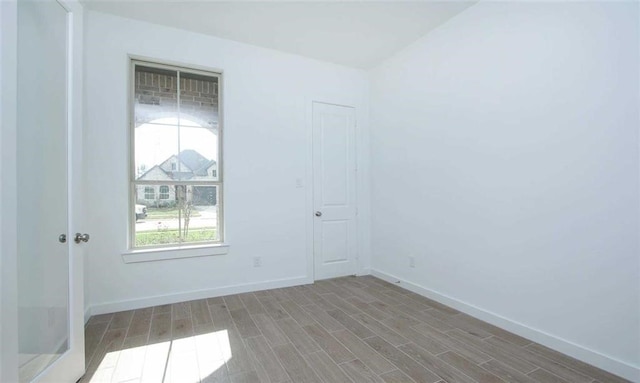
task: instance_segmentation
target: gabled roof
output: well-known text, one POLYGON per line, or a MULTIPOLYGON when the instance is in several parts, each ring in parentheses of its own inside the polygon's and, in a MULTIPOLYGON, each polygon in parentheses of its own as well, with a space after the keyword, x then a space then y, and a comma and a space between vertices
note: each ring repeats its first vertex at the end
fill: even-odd
POLYGON ((163 174, 167 176, 167 178, 172 179, 173 177, 165 171, 158 165, 155 165, 149 169, 142 174, 142 175, 136 178, 139 180, 145 179, 145 177, 155 171, 159 171, 163 173, 163 174))
POLYGON ((210 160, 209 160, 196 151, 191 149, 187 149, 180 152, 178 156, 179 160, 187 166, 189 170, 195 173, 205 165, 209 164, 210 160))
POLYGON ((174 180, 188 180, 196 176, 207 176, 208 174, 207 170, 212 166, 216 164, 216 160, 209 160, 196 151, 191 149, 185 149, 177 155, 172 155, 158 165, 155 165, 139 177, 136 179, 143 179, 156 168, 167 176, 167 178, 174 180), (172 158, 176 158, 181 163, 180 172, 176 171, 168 171, 162 168, 165 163, 169 162, 172 158))

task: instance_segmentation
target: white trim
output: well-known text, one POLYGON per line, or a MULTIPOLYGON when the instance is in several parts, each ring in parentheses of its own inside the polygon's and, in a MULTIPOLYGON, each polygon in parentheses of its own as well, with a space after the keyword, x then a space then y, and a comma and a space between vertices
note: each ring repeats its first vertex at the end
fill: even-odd
POLYGON ((363 268, 357 272, 356 275, 357 276, 362 276, 371 275, 371 269, 369 268, 363 268))
POLYGON ((313 280, 307 277, 294 277, 296 278, 281 279, 262 282, 226 286, 210 289, 198 290, 189 292, 166 295, 154 296, 129 300, 103 303, 94 305, 87 309, 91 315, 95 315, 143 308, 161 305, 222 296, 250 292, 309 284, 313 283, 313 280))
POLYGON ((368 156, 363 152, 368 145, 363 135, 364 124, 358 123, 365 119, 365 115, 368 110, 356 98, 339 95, 315 95, 304 99, 307 147, 306 168, 306 209, 308 213, 306 222, 308 274, 315 282, 314 227, 315 223, 314 214, 314 189, 313 154, 313 104, 317 103, 350 108, 354 109, 355 139, 354 145, 356 166, 355 183, 355 201, 356 215, 354 219, 356 230, 356 252, 354 262, 354 275, 367 275, 371 272, 368 267, 370 262, 364 260, 365 250, 365 243, 369 242, 369 237, 364 231, 367 224, 364 220, 368 214, 358 214, 358 212, 368 212, 368 199, 365 193, 368 185, 364 183, 364 173, 362 169, 368 166, 368 156))
POLYGON ((174 259, 197 257, 207 256, 222 255, 227 254, 230 246, 227 244, 215 244, 217 245, 170 247, 160 248, 127 250, 122 253, 122 256, 124 263, 130 263, 147 262, 174 259))
POLYGON ((570 356, 599 368, 633 381, 640 382, 640 366, 635 366, 572 342, 512 320, 468 303, 419 285, 399 278, 393 275, 376 270, 371 270, 372 275, 388 282, 393 283, 405 289, 424 296, 451 307, 484 321, 570 356))
POLYGON ((1 196, 0 233, 0 254, 1 258, 0 279, 0 340, 0 381, 5 382, 18 381, 18 365, 17 266, 17 233, 15 224, 17 216, 16 204, 17 200, 16 173, 17 98, 17 0, 0 1, 0 78, 1 82, 0 93, 0 152, 2 160, 0 164, 0 192, 1 196))
MULTIPOLYGON (((128 143, 127 148, 128 172, 129 204, 127 215, 128 250, 132 253, 147 249, 135 247, 135 228, 136 218, 131 213, 137 202, 137 186, 146 184, 153 185, 188 185, 217 186, 218 221, 217 232, 219 240, 208 244, 224 245, 225 237, 225 215, 224 200, 225 196, 224 175, 224 162, 223 158, 224 148, 223 137, 224 123, 223 100, 223 71, 217 69, 136 55, 128 54, 128 62, 129 70, 127 104, 129 118, 127 139, 128 143), (179 181, 174 180, 156 181, 142 181, 135 178, 136 171, 135 166, 135 118, 134 97, 136 88, 135 79, 135 70, 138 65, 148 67, 159 68, 176 71, 177 77, 177 112, 180 117, 180 76, 181 72, 216 78, 218 82, 218 120, 216 125, 217 133, 217 176, 215 181, 179 181)), ((215 254, 190 255, 167 257, 159 257, 155 259, 148 259, 152 253, 148 253, 145 257, 135 257, 139 259, 146 259, 140 261, 128 260, 123 256, 125 263, 182 258, 215 254)), ((156 247, 156 250, 179 250, 181 246, 165 245, 156 247)))

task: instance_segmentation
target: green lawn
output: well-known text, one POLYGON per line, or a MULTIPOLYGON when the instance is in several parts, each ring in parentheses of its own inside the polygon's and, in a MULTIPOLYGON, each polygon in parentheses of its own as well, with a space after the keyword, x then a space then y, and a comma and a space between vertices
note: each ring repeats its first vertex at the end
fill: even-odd
POLYGON ((213 241, 217 240, 217 228, 200 228, 196 229, 190 229, 187 237, 181 241, 178 235, 178 230, 161 230, 155 231, 137 232, 135 236, 136 247, 149 246, 165 244, 174 244, 184 242, 198 242, 213 241))
MULTIPOLYGON (((147 219, 178 219, 178 214, 180 209, 174 207, 172 208, 161 208, 147 207, 147 219)), ((190 217, 200 217, 200 213, 194 209, 191 212, 190 217)))

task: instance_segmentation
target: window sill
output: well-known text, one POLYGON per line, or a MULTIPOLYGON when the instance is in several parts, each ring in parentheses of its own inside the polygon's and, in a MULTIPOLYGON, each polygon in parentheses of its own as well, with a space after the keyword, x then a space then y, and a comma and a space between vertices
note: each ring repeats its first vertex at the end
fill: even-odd
POLYGON ((129 250, 122 253, 122 256, 124 263, 130 263, 149 262, 174 259, 199 257, 221 255, 227 254, 229 250, 229 244, 216 244, 214 245, 198 245, 164 248, 142 249, 129 250))

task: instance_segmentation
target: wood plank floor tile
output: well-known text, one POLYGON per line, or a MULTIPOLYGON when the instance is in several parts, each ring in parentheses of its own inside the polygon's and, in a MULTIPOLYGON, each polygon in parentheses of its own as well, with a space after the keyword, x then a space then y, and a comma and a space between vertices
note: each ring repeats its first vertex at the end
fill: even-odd
POLYGON ((289 381, 289 376, 283 368, 274 352, 273 352, 264 336, 259 336, 246 339, 245 342, 250 352, 253 353, 255 358, 265 371, 271 383, 283 383, 289 381))
MULTIPOLYGON (((332 317, 324 310, 320 307, 314 304, 303 306, 303 309, 309 313, 313 318, 329 332, 340 330, 345 328, 342 324, 332 317)), ((337 308, 333 307, 332 309, 334 310, 337 308)))
POLYGON ((133 311, 125 311, 121 312, 114 313, 109 325, 109 330, 122 329, 128 329, 129 326, 134 313, 133 311))
POLYGON ((85 363, 88 364, 102 338, 106 332, 110 321, 94 322, 89 321, 85 328, 85 363))
POLYGON ((389 372, 397 368, 381 355, 368 345, 348 330, 340 330, 332 333, 336 339, 340 342, 371 370, 378 375, 387 372, 389 372))
POLYGON ((475 383, 473 379, 440 359, 434 356, 425 350, 412 343, 398 347, 399 349, 405 353, 438 376, 438 379, 442 378, 445 381, 451 383, 475 383))
POLYGON ((244 338, 255 336, 262 335, 261 331, 257 327, 247 310, 244 307, 239 309, 229 311, 239 333, 244 338))
POLYGON ((257 383, 261 381, 256 371, 252 371, 248 372, 242 372, 231 376, 231 382, 234 383, 257 383))
POLYGON ((223 329, 234 327, 233 320, 229 312, 226 307, 226 304, 222 301, 217 301, 214 303, 209 303, 209 309, 211 317, 213 322, 214 328, 218 330, 223 329))
POLYGON ((422 324, 411 328, 437 342, 445 348, 453 351, 477 364, 480 364, 488 361, 492 359, 492 357, 464 343, 450 337, 426 324, 422 324))
POLYGON ((184 319, 187 318, 191 317, 191 313, 190 306, 188 302, 179 302, 181 303, 176 303, 171 305, 172 313, 172 320, 184 319))
POLYGON ((303 327, 307 334, 327 353, 336 364, 338 364, 356 359, 356 357, 343 345, 321 326, 317 324, 308 325, 303 327))
POLYGON ((321 383, 320 379, 314 371, 305 360, 298 352, 292 344, 281 345, 273 347, 273 349, 280 361, 282 365, 290 377, 292 382, 301 383, 321 383))
POLYGON ((165 341, 171 339, 171 322, 171 313, 162 313, 158 314, 154 314, 151 319, 149 339, 149 343, 155 343, 165 341))
POLYGON ((466 343, 480 351, 485 353, 519 371, 526 374, 534 370, 539 367, 518 357, 512 353, 500 347, 495 346, 490 343, 485 342, 480 339, 461 330, 455 330, 447 333, 449 335, 453 338, 466 343))
POLYGON ((449 349, 437 340, 429 336, 426 336, 414 329, 410 324, 411 323, 399 318, 395 318, 383 322, 388 326, 404 337, 405 339, 409 339, 414 343, 435 355, 446 351, 449 349))
POLYGON ((380 376, 383 380, 386 383, 411 383, 416 382, 408 376, 406 374, 399 370, 395 370, 381 375, 380 376))
POLYGON ((251 315, 254 322, 258 327, 270 345, 271 346, 281 345, 289 342, 288 338, 285 335, 280 328, 272 318, 265 314, 255 314, 251 315))
POLYGON ((304 355, 321 350, 316 342, 291 318, 286 318, 276 322, 278 325, 291 342, 301 354, 304 355))
POLYGON ((243 303, 238 295, 231 295, 227 296, 224 296, 223 298, 228 310, 231 311, 245 308, 243 303))
POLYGON ((254 293, 239 294, 240 299, 243 303, 249 313, 252 314, 264 313, 265 309, 264 308, 257 298, 254 293))
POLYGON ((193 322, 194 327, 198 327, 204 325, 213 323, 207 302, 203 299, 189 302, 190 309, 191 315, 193 322))
POLYGON ((332 310, 327 313, 343 325, 347 329, 360 338, 363 339, 376 335, 373 332, 363 325, 342 311, 340 310, 332 310))
POLYGON ((357 359, 351 361, 340 364, 339 366, 354 382, 359 383, 384 383, 384 380, 367 367, 364 363, 357 359))
POLYGON ((520 372, 497 360, 493 359, 489 361, 480 365, 481 367, 504 380, 504 381, 512 383, 535 383, 535 380, 528 376, 520 372))
POLYGON ((221 345, 222 350, 225 355, 225 358, 228 370, 231 375, 243 372, 249 372, 255 370, 250 356, 238 331, 233 327, 220 331, 220 335, 218 339, 221 345))
POLYGON ((417 294, 371 276, 340 278, 318 282, 314 284, 197 300, 94 316, 85 325, 85 361, 88 370, 80 383, 114 382, 123 383, 144 382, 183 383, 187 381, 205 383, 250 383, 348 382, 511 383, 630 383, 621 378, 417 294))
POLYGON ((347 314, 355 314, 361 312, 358 308, 344 300, 337 295, 332 293, 328 294, 324 294, 323 297, 331 302, 335 306, 342 311, 347 314))
MULTIPOLYGON (((405 305, 397 306, 397 310, 401 311, 405 314, 423 323, 427 324, 436 329, 443 332, 449 331, 458 328, 449 322, 447 317, 438 317, 434 316, 435 311, 429 310, 422 311, 418 310, 413 307, 405 305)), ((486 334, 482 337, 487 337, 492 334, 486 334)))
POLYGON ((439 381, 440 377, 420 364, 403 352, 393 346, 376 335, 375 337, 365 339, 366 343, 375 350, 389 360, 398 368, 417 382, 422 383, 434 383, 439 381))
POLYGON ((446 352, 437 356, 443 361, 457 369, 466 375, 472 378, 479 383, 506 383, 505 381, 469 360, 453 352, 446 352))
POLYGON ((374 333, 393 345, 397 346, 408 343, 409 340, 390 328, 366 314, 364 313, 360 313, 351 316, 353 318, 362 324, 374 333))
POLYGON ((274 320, 278 320, 290 317, 288 313, 284 309, 278 302, 275 298, 271 297, 259 297, 258 299, 263 306, 267 314, 273 318, 274 320))
POLYGON ((171 308, 171 304, 166 304, 164 305, 155 306, 154 305, 152 314, 168 313, 170 314, 172 310, 171 308))
POLYGON ((323 382, 328 383, 348 383, 353 382, 324 351, 318 351, 305 356, 305 358, 318 375, 323 382))
POLYGON ((594 379, 567 367, 556 361, 548 359, 525 348, 519 347, 497 337, 492 337, 484 341, 489 344, 506 352, 530 363, 535 366, 540 367, 562 378, 570 383, 591 383, 594 379))
POLYGON ((536 343, 533 343, 526 347, 526 348, 551 360, 555 360, 574 370, 603 382, 620 383, 624 383, 629 381, 588 364, 536 343))
POLYGON ((304 310, 297 304, 290 300, 285 301, 281 301, 280 304, 287 312, 292 318, 302 326, 315 323, 316 321, 304 310))
POLYGON ((537 382, 542 383, 567 383, 567 381, 545 370, 540 368, 531 373, 527 374, 537 382))
POLYGON ((350 297, 345 300, 350 303, 356 307, 364 313, 365 313, 377 320, 382 321, 391 318, 391 315, 380 310, 369 304, 370 303, 377 302, 377 299, 370 302, 365 302, 355 296, 354 297, 350 297))
POLYGON ((135 310, 133 316, 131 323, 130 323, 126 337, 135 337, 139 336, 144 335, 148 336, 150 328, 151 321, 153 309, 150 308, 135 310))

